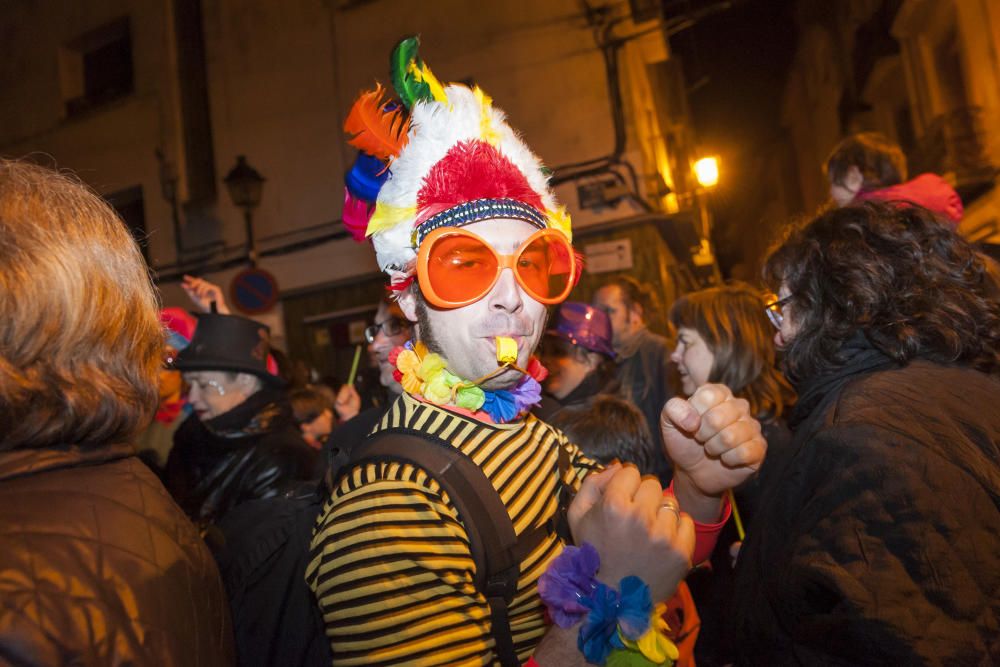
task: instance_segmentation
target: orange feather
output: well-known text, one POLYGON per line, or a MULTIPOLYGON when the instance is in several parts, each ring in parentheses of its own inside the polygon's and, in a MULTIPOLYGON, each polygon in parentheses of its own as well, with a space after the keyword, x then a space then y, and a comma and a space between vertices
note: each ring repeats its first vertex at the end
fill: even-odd
POLYGON ((390 111, 385 110, 384 90, 380 84, 375 90, 362 93, 353 106, 344 124, 344 131, 351 136, 348 143, 358 149, 388 162, 397 156, 406 144, 408 139, 409 119, 401 105, 390 111))

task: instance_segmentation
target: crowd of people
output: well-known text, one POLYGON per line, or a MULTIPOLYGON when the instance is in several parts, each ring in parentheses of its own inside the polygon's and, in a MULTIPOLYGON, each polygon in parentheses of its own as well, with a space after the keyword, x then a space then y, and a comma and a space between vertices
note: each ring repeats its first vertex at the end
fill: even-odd
POLYGON ((74 178, 21 161, 0 160, 0 656, 9 664, 264 665, 652 665, 989 664, 1000 660, 1000 289, 995 265, 956 232, 962 202, 942 178, 927 173, 907 182, 903 153, 879 134, 853 135, 835 148, 827 164, 832 206, 785 229, 765 259, 760 285, 733 282, 688 292, 669 305, 633 275, 614 275, 587 299, 575 288, 582 271, 567 212, 556 204, 540 163, 482 90, 442 84, 413 56, 399 66, 425 86, 406 86, 393 106, 364 94, 346 121, 359 158, 348 175, 344 223, 370 240, 389 285, 364 336, 386 398, 374 403, 349 382, 333 387, 299 380, 262 323, 231 313, 218 286, 195 276, 184 279, 194 312, 160 307, 141 254, 109 206, 74 178))

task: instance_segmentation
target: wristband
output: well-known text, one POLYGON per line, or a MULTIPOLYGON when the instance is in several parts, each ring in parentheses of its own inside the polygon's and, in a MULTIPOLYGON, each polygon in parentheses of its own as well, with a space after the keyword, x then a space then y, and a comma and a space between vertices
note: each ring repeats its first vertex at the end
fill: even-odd
POLYGON ((579 547, 567 546, 539 579, 539 593, 553 621, 562 628, 569 628, 583 620, 576 643, 588 662, 603 665, 610 660, 612 664, 641 664, 634 661, 645 658, 645 664, 672 665, 678 656, 676 646, 665 636, 666 624, 654 609, 649 588, 638 576, 628 576, 621 579, 618 591, 596 579, 600 563, 599 555, 593 546, 585 542, 579 547))

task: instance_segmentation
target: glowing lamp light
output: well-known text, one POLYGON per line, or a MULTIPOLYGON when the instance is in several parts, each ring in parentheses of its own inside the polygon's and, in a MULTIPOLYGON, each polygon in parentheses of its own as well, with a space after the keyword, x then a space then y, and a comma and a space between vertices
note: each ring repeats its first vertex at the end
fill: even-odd
POLYGON ((696 178, 699 184, 703 187, 712 187, 718 184, 719 178, 719 170, 718 159, 715 157, 706 157, 696 161, 693 166, 696 178))

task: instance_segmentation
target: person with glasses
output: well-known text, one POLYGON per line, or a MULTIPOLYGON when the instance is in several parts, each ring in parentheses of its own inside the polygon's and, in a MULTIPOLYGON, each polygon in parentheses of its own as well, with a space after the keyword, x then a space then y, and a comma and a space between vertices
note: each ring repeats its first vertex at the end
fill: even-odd
POLYGON ((364 330, 369 360, 379 368, 379 381, 388 396, 387 402, 373 405, 363 410, 361 396, 353 385, 343 384, 337 392, 334 409, 340 422, 330 434, 325 443, 325 455, 328 461, 328 471, 332 474, 345 462, 353 448, 365 439, 385 413, 386 409, 403 391, 399 383, 393 376, 395 365, 388 360, 391 351, 407 342, 413 334, 412 323, 407 320, 394 300, 385 297, 379 303, 373 323, 364 330))
MULTIPOLYGON (((602 472, 558 431, 529 412, 540 399, 544 370, 532 355, 546 328, 547 307, 566 300, 582 268, 571 244, 569 217, 555 201, 542 166, 483 91, 456 84, 442 86, 415 54, 415 40, 406 40, 394 58, 401 102, 385 104, 383 88, 361 95, 345 124, 362 154, 347 177, 345 224, 370 239, 405 318, 417 324, 415 337, 386 356, 403 391, 374 429, 374 434, 419 433, 427 447, 447 446, 472 459, 497 492, 519 538, 518 573, 504 614, 501 593, 488 598, 477 588, 469 532, 453 501, 429 472, 397 458, 351 464, 340 473, 316 526, 306 578, 319 603, 336 665, 408 663, 414 665, 503 664, 583 665, 588 658, 577 646, 585 624, 575 615, 548 627, 538 582, 567 544, 556 529, 562 489, 578 491, 566 514, 577 544, 590 544, 600 561, 600 577, 609 593, 628 575, 640 578, 651 602, 665 600, 688 569, 696 535, 691 516, 714 523, 724 510, 719 493, 749 476, 758 467, 766 446, 747 410, 720 385, 706 387, 690 402, 677 400, 664 412, 667 435, 687 455, 683 469, 690 471, 667 500, 657 480, 643 479, 634 467, 614 466, 602 472), (366 129, 373 118, 383 118, 376 137, 366 129)), ((610 646, 604 634, 589 644, 600 654, 610 646)))
POLYGON ((990 664, 1000 661, 1000 502, 1000 311, 987 270, 975 249, 925 208, 869 203, 832 210, 791 229, 765 262, 765 278, 782 299, 767 310, 775 319, 785 372, 800 395, 789 420, 793 431, 792 454, 781 466, 764 466, 756 520, 740 553, 730 621, 736 629, 740 660, 747 664, 990 664))
POLYGON ((214 313, 199 313, 197 326, 189 345, 178 354, 173 366, 182 372, 188 387, 188 401, 193 413, 177 429, 165 473, 167 487, 185 512, 205 530, 221 521, 230 511, 246 501, 275 496, 296 480, 316 480, 322 473, 322 456, 304 441, 295 423, 283 380, 269 369, 269 327, 244 317, 214 313))
MULTIPOLYGON (((379 371, 379 382, 389 396, 390 402, 402 392, 402 388, 393 377, 394 365, 387 360, 391 350, 405 343, 412 335, 412 326, 394 301, 384 297, 379 303, 373 323, 364 330, 369 360, 379 371)), ((355 386, 344 383, 338 391, 334 407, 340 422, 347 422, 353 419, 361 412, 362 400, 355 386)), ((376 405, 370 416, 379 415, 384 412, 385 404, 376 405)), ((364 421, 370 426, 374 425, 374 419, 364 421)), ((362 437, 367 434, 367 430, 360 434, 362 437)))

